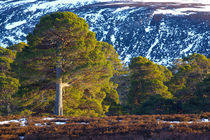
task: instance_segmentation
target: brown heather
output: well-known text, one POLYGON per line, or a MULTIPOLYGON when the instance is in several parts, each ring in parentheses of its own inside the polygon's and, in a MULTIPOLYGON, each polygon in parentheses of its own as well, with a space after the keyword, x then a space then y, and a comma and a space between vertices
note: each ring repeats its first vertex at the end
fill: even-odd
MULTIPOLYGON (((115 116, 109 116, 101 118, 81 117, 66 117, 48 116, 56 119, 50 120, 42 120, 46 117, 27 117, 27 121, 26 126, 20 126, 20 123, 12 123, 8 124, 0 125, 0 139, 18 139, 22 136, 24 136, 24 139, 67 139, 127 139, 167 139, 189 139, 193 138, 202 139, 210 139, 210 123, 194 122, 192 123, 183 123, 188 121, 195 121, 199 119, 206 118, 210 118, 210 113, 204 113, 200 115, 191 114, 187 114, 161 115, 137 115, 115 116), (168 121, 181 121, 182 123, 174 124, 176 123, 171 124, 167 122, 162 122, 161 120, 168 121), (67 122, 63 125, 56 125, 55 122, 67 122), (35 124, 41 124, 44 126, 35 126, 35 124), (158 124, 157 119, 161 119, 160 120, 158 124), (87 124, 82 124, 81 122, 85 123, 87 124)), ((8 116, 6 117, 0 117, 1 121, 24 118, 20 116, 8 116)))
MULTIPOLYGON (((204 113, 199 115, 191 114, 157 115, 133 115, 117 116, 97 117, 92 118, 90 117, 66 117, 48 116, 56 119, 50 120, 42 120, 46 117, 27 117, 27 122, 26 126, 20 126, 20 123, 12 123, 8 124, 0 125, 0 139, 20 139, 20 136, 24 136, 24 139, 61 139, 112 139, 176 139, 201 139, 206 140, 210 138, 210 123, 195 122, 191 123, 185 123, 188 121, 195 121, 204 118, 210 118, 210 113, 204 113), (162 122, 161 120, 168 121, 179 121, 183 123, 174 123, 162 122), (67 122, 63 125, 56 125, 55 122, 67 122), (34 126, 38 123, 44 126, 34 126), (161 119, 160 120, 158 124, 157 119, 161 119)), ((8 116, 6 117, 0 117, 0 121, 15 119, 19 119, 23 117, 19 116, 8 116)))

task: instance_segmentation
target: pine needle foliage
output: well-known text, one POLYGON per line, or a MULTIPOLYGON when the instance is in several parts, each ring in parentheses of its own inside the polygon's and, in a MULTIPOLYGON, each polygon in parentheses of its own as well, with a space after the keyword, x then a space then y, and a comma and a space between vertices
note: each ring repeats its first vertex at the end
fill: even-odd
POLYGON ((97 116, 105 114, 108 110, 106 108, 108 107, 102 102, 106 98, 112 98, 116 103, 118 100, 118 95, 115 91, 117 86, 110 81, 110 78, 117 73, 121 66, 120 60, 118 59, 118 55, 114 49, 110 44, 104 42, 100 42, 96 40, 94 32, 89 31, 89 27, 85 20, 70 12, 57 12, 45 16, 40 19, 40 23, 36 25, 34 31, 27 36, 29 46, 25 47, 21 53, 18 53, 16 60, 17 67, 16 72, 21 82, 22 88, 28 90, 22 90, 22 96, 26 99, 29 97, 32 100, 25 100, 21 105, 32 112, 39 113, 47 112, 52 113, 54 102, 51 97, 55 97, 55 87, 57 80, 62 81, 63 93, 64 115, 84 115, 97 116), (56 78, 56 73, 59 66, 60 72, 60 76, 56 78), (108 88, 110 90, 104 90, 108 88))
POLYGON ((129 66, 131 73, 131 85, 130 90, 128 96, 128 105, 131 109, 131 113, 140 114, 148 113, 151 114, 159 107, 153 105, 155 105, 155 103, 150 103, 157 100, 157 101, 170 99, 174 96, 168 91, 168 87, 163 83, 170 80, 172 76, 172 74, 166 67, 158 65, 154 63, 145 57, 140 56, 132 59, 130 64, 129 66))

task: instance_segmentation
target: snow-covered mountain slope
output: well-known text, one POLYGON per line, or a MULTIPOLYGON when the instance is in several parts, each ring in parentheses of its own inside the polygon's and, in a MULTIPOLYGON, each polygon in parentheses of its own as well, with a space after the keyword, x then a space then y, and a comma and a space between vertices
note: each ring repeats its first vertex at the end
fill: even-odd
POLYGON ((153 1, 151 0, 144 0, 143 2, 129 1, 106 2, 109 0, 70 0, 72 1, 64 0, 7 0, 5 1, 0 1, 0 46, 6 46, 23 41, 26 41, 25 36, 32 31, 36 23, 37 24, 41 16, 57 11, 71 11, 86 19, 90 26, 90 30, 94 31, 98 40, 109 42, 114 45, 114 46, 123 61, 128 62, 131 57, 140 56, 144 56, 160 64, 168 65, 175 59, 195 52, 205 54, 206 56, 210 56, 210 4, 190 3, 144 2, 147 1, 153 1))

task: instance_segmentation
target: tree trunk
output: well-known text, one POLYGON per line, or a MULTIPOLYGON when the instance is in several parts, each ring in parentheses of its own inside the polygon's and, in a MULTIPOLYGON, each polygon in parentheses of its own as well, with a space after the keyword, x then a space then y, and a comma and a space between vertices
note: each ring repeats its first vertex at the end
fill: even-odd
POLYGON ((61 69, 60 67, 56 67, 56 91, 55 106, 55 114, 58 115, 63 115, 63 109, 62 94, 62 80, 60 76, 61 74, 61 69))
POLYGON ((7 107, 7 114, 9 115, 11 111, 10 104, 8 104, 7 107))
POLYGON ((62 80, 61 76, 62 68, 61 70, 62 66, 61 58, 60 49, 60 43, 58 43, 56 47, 56 62, 57 60, 56 65, 56 90, 55 105, 55 114, 58 115, 63 115, 63 108, 62 93, 62 80))

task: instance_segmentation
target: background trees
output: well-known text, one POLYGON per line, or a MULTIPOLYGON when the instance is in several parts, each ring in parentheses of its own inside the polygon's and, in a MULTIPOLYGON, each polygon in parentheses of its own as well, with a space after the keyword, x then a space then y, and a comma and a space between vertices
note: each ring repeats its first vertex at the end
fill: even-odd
POLYGON ((194 54, 187 57, 185 57, 176 61, 175 62, 173 67, 172 68, 173 75, 174 75, 169 85, 170 89, 170 91, 184 101, 185 100, 193 94, 196 88, 196 86, 200 81, 201 83, 204 79, 208 78, 210 65, 210 59, 207 59, 204 55, 198 54, 194 54), (184 90, 184 93, 181 92, 184 90))
POLYGON ((9 112, 10 114, 12 109, 11 108, 13 104, 14 106, 14 102, 15 100, 11 97, 17 92, 19 85, 19 81, 17 79, 10 76, 6 76, 5 74, 0 74, 0 114, 7 114, 8 116, 9 112))
POLYGON ((128 107, 130 107, 132 113, 137 114, 148 114, 179 113, 191 113, 208 112, 210 107, 209 101, 210 95, 209 83, 210 69, 210 59, 200 54, 193 54, 188 56, 181 59, 176 60, 169 71, 166 67, 159 65, 155 64, 146 58, 142 57, 133 58, 129 66, 130 70, 130 77, 131 83, 130 90, 128 94, 128 107))
POLYGON ((14 76, 11 69, 11 65, 13 62, 16 55, 16 52, 11 51, 13 50, 6 49, 2 47, 0 47, 0 83, 0 114, 7 114, 11 113, 11 107, 15 100, 11 97, 18 91, 19 84, 19 80, 15 78, 14 77, 14 76))
POLYGON ((199 54, 193 54, 178 60, 177 60, 172 68, 173 75, 174 75, 168 85, 170 91, 174 94, 176 103, 179 107, 179 108, 178 112, 181 113, 185 112, 192 113, 203 111, 210 111, 209 108, 210 107, 209 102, 210 94, 209 86, 210 66, 210 59, 203 55, 199 54))
MULTIPOLYGON (((139 114, 140 113, 144 113, 145 111, 149 112, 144 108, 149 105, 151 107, 152 105, 157 103, 152 103, 151 100, 156 100, 156 98, 170 99, 174 96, 168 91, 168 87, 164 85, 164 82, 169 81, 172 76, 171 72, 166 68, 166 67, 155 64, 151 61, 146 58, 140 56, 132 59, 130 64, 129 67, 131 71, 131 84, 130 91, 128 97, 128 103, 131 107, 132 108, 132 112, 135 113, 139 114)), ((151 108, 154 109, 157 107, 153 107, 155 108, 151 108)), ((152 114, 151 110, 150 111, 152 114)))

